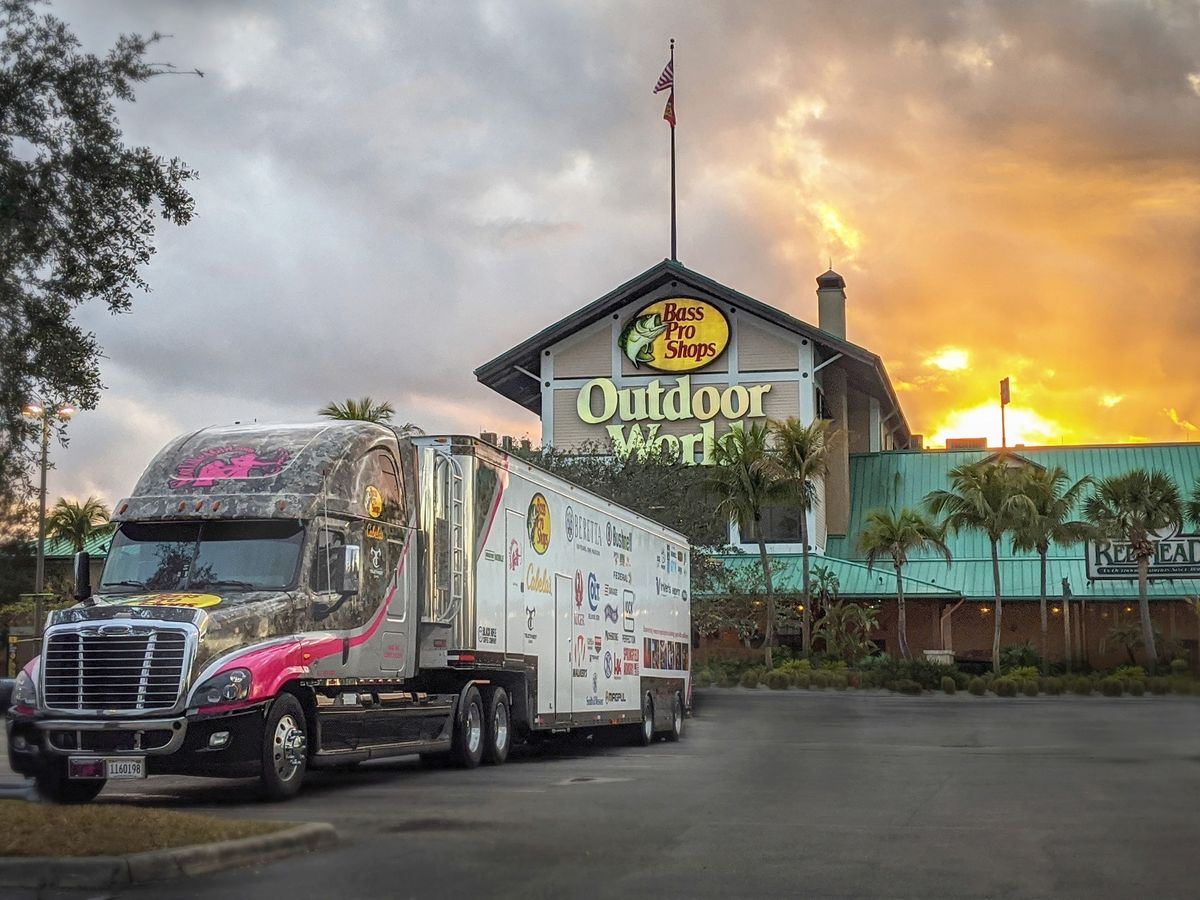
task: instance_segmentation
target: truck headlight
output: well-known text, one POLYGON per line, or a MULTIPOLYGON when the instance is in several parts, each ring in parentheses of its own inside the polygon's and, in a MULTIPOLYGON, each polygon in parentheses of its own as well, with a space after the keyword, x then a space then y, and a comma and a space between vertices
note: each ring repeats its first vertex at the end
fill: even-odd
POLYGON ((223 672, 199 686, 193 694, 193 703, 197 706, 208 706, 228 704, 244 700, 248 697, 251 685, 251 674, 249 670, 240 668, 223 672))
POLYGON ((23 670, 16 676, 11 698, 11 706, 37 707, 37 694, 35 680, 27 671, 23 670))

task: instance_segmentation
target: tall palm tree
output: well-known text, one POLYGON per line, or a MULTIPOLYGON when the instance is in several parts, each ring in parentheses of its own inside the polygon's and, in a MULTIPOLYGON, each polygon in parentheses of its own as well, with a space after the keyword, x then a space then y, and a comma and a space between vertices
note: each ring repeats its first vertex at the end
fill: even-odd
POLYGON ((779 480, 775 467, 770 464, 769 431, 765 425, 754 424, 749 427, 734 428, 713 443, 712 452, 713 464, 705 475, 704 487, 719 498, 715 512, 739 523, 743 536, 753 534, 758 544, 766 591, 767 619, 764 644, 766 666, 773 666, 772 646, 774 638, 776 614, 771 569, 762 528, 763 512, 778 503, 785 497, 785 485, 779 480))
POLYGON ((54 538, 68 540, 72 543, 75 552, 81 552, 90 536, 108 524, 110 519, 110 509, 99 498, 91 496, 81 503, 61 497, 47 515, 46 522, 47 534, 54 538))
POLYGON ((1021 478, 1018 470, 1009 466, 1002 460, 987 460, 959 465, 948 473, 952 488, 932 491, 925 498, 925 506, 936 515, 944 514, 946 526, 955 531, 981 531, 987 536, 991 547, 994 593, 994 628, 992 654, 993 669, 999 675, 1002 606, 999 544, 1006 534, 1010 534, 1029 513, 1032 503, 1020 492, 1021 478))
POLYGON ((793 416, 785 421, 772 423, 775 442, 774 460, 780 467, 779 477, 788 487, 800 510, 800 531, 802 558, 803 651, 807 655, 811 655, 812 633, 811 590, 809 560, 808 512, 813 509, 817 499, 816 481, 827 476, 832 435, 830 420, 816 419, 805 425, 793 416))
MULTIPOLYGON (((1043 675, 1048 672, 1047 559, 1051 543, 1061 547, 1070 547, 1085 541, 1091 530, 1087 523, 1069 518, 1079 503, 1085 489, 1093 482, 1089 475, 1072 484, 1066 471, 1059 466, 1052 469, 1034 469, 1026 472, 1022 482, 1022 490, 1033 506, 1014 535, 1013 544, 1018 549, 1037 552, 1040 560, 1040 616, 1042 669, 1043 675)), ((1069 665, 1070 651, 1069 612, 1064 617, 1064 652, 1069 665)))
POLYGON ((920 511, 905 507, 900 510, 882 509, 874 510, 867 515, 865 526, 858 539, 860 551, 865 553, 869 571, 880 558, 890 557, 895 570, 898 611, 899 644, 902 657, 907 660, 911 658, 906 631, 906 614, 902 575, 902 568, 911 553, 930 549, 942 556, 950 567, 952 555, 945 542, 946 526, 932 521, 920 511))
POLYGON ((1139 609, 1148 670, 1154 675, 1156 669, 1157 655, 1148 602, 1148 575, 1149 561, 1155 554, 1155 535, 1160 529, 1181 523, 1184 510, 1178 487, 1168 475, 1156 470, 1135 469, 1128 472, 1098 481, 1093 494, 1087 498, 1084 508, 1085 515, 1103 539, 1129 543, 1131 556, 1137 561, 1138 573, 1139 609))

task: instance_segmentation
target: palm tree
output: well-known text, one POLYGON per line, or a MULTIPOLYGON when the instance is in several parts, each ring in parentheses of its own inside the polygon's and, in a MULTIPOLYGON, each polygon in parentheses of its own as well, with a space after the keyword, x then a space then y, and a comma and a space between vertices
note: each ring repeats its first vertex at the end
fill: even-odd
POLYGON ((1148 671, 1153 675, 1156 669, 1157 655, 1148 602, 1148 575, 1149 561, 1155 554, 1155 534, 1161 529, 1182 522, 1183 506, 1177 484, 1164 472, 1135 469, 1120 475, 1104 479, 1096 483, 1094 492, 1085 503, 1084 512, 1102 539, 1129 543, 1131 557, 1136 560, 1138 569, 1139 608, 1148 671))
MULTIPOLYGON (((1068 487, 1070 480, 1068 474, 1060 466, 1052 469, 1036 469, 1026 472, 1022 484, 1022 490, 1033 506, 1014 535, 1013 543, 1015 548, 1026 551, 1037 551, 1040 561, 1040 613, 1042 674, 1048 674, 1047 562, 1048 552, 1051 543, 1061 547, 1070 547, 1085 541, 1091 529, 1086 522, 1070 519, 1071 513, 1078 504, 1086 487, 1092 483, 1091 476, 1086 476, 1068 487)), ((1064 617, 1064 652, 1069 665, 1070 651, 1069 612, 1064 617)))
POLYGON ((1187 516, 1196 526, 1200 527, 1200 477, 1197 478, 1195 482, 1189 499, 1186 506, 1186 512, 1187 516))
POLYGON ((860 551, 866 554, 868 570, 882 557, 890 556, 895 570, 898 607, 899 646, 902 657, 907 660, 911 658, 906 631, 906 614, 902 575, 902 568, 911 553, 930 549, 942 556, 950 567, 951 555, 945 542, 946 527, 932 521, 921 512, 907 507, 899 511, 879 509, 867 514, 865 526, 859 537, 860 551))
POLYGON ((767 619, 764 644, 766 666, 773 666, 772 648, 776 616, 771 570, 762 528, 763 511, 783 500, 785 489, 769 459, 769 430, 765 425, 755 424, 747 428, 734 428, 713 444, 712 453, 713 465, 705 475, 704 488, 719 497, 715 512, 737 522, 744 536, 753 534, 758 544, 766 591, 767 619))
POLYGON ((348 399, 343 403, 331 402, 318 411, 318 415, 329 418, 339 420, 365 421, 380 424, 384 424, 390 422, 395 412, 394 408, 390 402, 375 403, 371 397, 365 396, 359 400, 348 399))
POLYGON ((954 531, 974 530, 983 532, 990 542, 994 585, 994 627, 992 657, 994 671, 999 675, 1002 607, 999 544, 1002 538, 1013 530, 1028 514, 1032 504, 1021 492, 1019 471, 1009 466, 1002 459, 994 461, 984 460, 957 466, 948 473, 952 489, 931 491, 925 498, 925 504, 933 514, 945 514, 945 524, 954 531))
POLYGON ((98 497, 90 496, 83 503, 60 498, 47 515, 46 530, 51 537, 70 541, 76 552, 81 552, 90 536, 108 524, 110 519, 110 510, 98 497))

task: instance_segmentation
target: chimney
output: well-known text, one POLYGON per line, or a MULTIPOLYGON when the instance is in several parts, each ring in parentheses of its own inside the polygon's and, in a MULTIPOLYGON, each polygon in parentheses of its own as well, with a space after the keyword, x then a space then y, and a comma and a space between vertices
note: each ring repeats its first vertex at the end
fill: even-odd
POLYGON ((845 311, 846 296, 844 279, 837 273, 830 269, 817 278, 818 314, 818 324, 819 328, 841 339, 846 340, 845 311))

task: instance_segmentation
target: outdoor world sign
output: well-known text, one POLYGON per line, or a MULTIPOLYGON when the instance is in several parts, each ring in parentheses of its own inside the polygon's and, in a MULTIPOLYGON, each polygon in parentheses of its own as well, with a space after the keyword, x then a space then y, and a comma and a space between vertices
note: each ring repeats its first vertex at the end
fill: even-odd
MULTIPOLYGON (((1149 559, 1148 573, 1150 578, 1200 579, 1200 534, 1184 534, 1177 527, 1160 535, 1154 542, 1154 556, 1149 559)), ((1138 576, 1138 564, 1132 553, 1130 544, 1123 542, 1093 542, 1085 544, 1087 578, 1094 580, 1136 580, 1138 576)))

